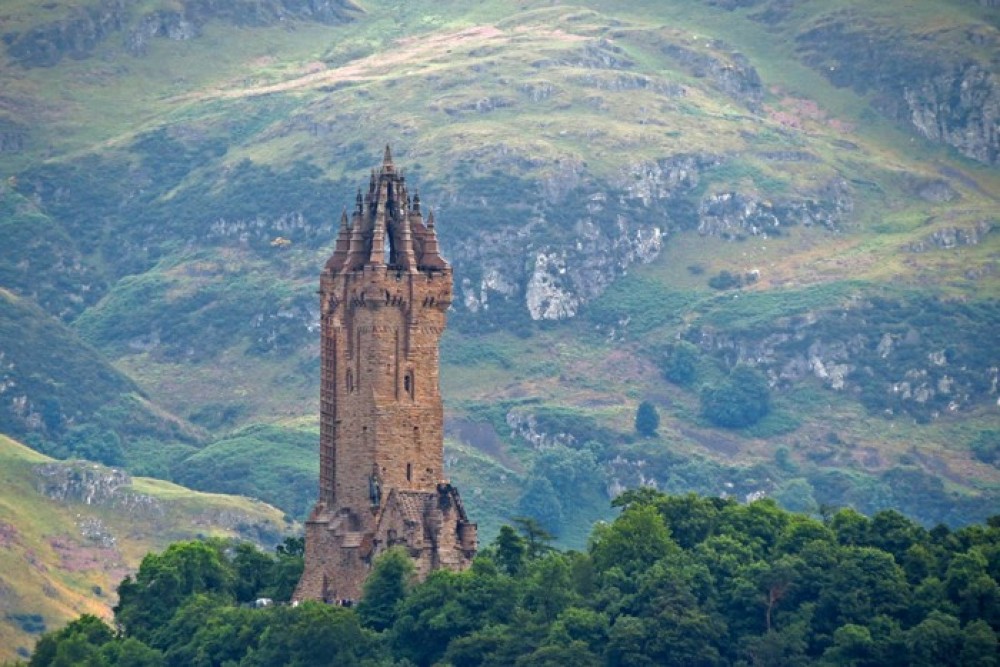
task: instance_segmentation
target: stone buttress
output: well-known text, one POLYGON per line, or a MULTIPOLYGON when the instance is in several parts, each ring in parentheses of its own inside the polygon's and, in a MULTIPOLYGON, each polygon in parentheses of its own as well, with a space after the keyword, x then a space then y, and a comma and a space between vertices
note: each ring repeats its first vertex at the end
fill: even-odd
POLYGON ((305 569, 293 598, 340 602, 357 600, 375 557, 390 546, 401 545, 407 549, 421 578, 437 568, 461 569, 469 566, 477 548, 476 524, 469 522, 457 490, 445 480, 443 468, 443 410, 439 387, 439 343, 452 297, 452 269, 439 253, 432 213, 425 221, 417 194, 411 199, 387 147, 382 167, 371 174, 367 194, 358 193, 354 212, 342 216, 335 248, 321 275, 321 401, 319 498, 306 524, 305 569))

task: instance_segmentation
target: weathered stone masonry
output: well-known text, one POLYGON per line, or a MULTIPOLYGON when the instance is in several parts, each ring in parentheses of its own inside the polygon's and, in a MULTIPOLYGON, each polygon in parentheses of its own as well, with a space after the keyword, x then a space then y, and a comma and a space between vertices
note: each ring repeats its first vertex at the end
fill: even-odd
POLYGON ((395 170, 388 146, 381 169, 372 172, 367 195, 360 192, 350 222, 344 213, 334 251, 321 275, 321 406, 319 499, 306 523, 305 568, 294 598, 333 601, 356 600, 376 555, 393 545, 405 545, 421 578, 437 568, 462 569, 470 564, 477 547, 476 524, 469 522, 456 489, 446 482, 443 472, 443 411, 439 387, 439 343, 452 297, 452 269, 439 253, 432 214, 424 221, 418 196, 409 197, 404 178, 395 170))

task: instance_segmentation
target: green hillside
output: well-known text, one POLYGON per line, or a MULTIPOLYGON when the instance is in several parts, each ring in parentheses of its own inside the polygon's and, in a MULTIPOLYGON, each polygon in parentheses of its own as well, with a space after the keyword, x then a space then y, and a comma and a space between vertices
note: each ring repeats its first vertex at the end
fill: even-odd
MULTIPOLYGON (((128 469, 190 482, 200 488, 255 494, 300 518, 310 502, 308 433, 315 428, 318 374, 316 282, 340 216, 388 143, 426 208, 434 209, 444 253, 456 269, 456 297, 441 358, 449 437, 448 468, 489 539, 503 518, 530 514, 558 533, 564 545, 581 545, 612 494, 638 484, 746 498, 770 495, 797 511, 845 504, 867 512, 898 507, 926 524, 980 521, 1000 508, 997 431, 998 305, 998 9, 963 0, 870 3, 767 0, 473 3, 364 1, 308 4, 275 0, 151 1, 131 4, 13 2, 0 9, 7 34, 0 58, 0 224, 13 241, 0 257, 0 277, 7 292, 74 332, 59 354, 81 355, 83 370, 115 366, 106 389, 68 361, 34 385, 23 401, 48 409, 41 421, 17 422, 17 401, 0 402, 1 423, 52 453, 88 453, 84 442, 118 445, 128 469), (60 384, 128 398, 156 419, 109 421, 106 397, 89 408, 57 393, 60 384), (635 409, 645 399, 659 408, 661 426, 651 438, 634 432, 635 409)), ((16 368, 42 357, 34 335, 13 348, 14 329, 2 341, 16 368)))
POLYGON ((134 463, 139 441, 174 440, 187 443, 196 442, 202 435, 188 423, 173 416, 153 404, 133 380, 118 370, 98 351, 81 339, 76 332, 40 309, 31 298, 0 288, 0 358, 6 361, 0 372, 0 384, 7 408, 0 411, 0 430, 11 435, 22 437, 37 450, 62 458, 71 454, 112 465, 123 465, 130 459, 134 463))
POLYGON ((120 580, 135 570, 147 552, 163 549, 172 542, 200 537, 237 537, 270 548, 295 529, 274 508, 246 498, 199 493, 159 480, 130 477, 121 470, 81 461, 58 462, 6 437, 0 436, 0 587, 3 617, 0 621, 0 661, 26 656, 40 633, 58 628, 84 612, 109 619, 120 580))

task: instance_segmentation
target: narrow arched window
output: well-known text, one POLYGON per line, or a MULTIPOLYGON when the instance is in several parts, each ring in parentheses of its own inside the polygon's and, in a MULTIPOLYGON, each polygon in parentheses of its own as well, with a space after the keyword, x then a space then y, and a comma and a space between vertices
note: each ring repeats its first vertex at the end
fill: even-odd
POLYGON ((406 375, 404 377, 404 390, 407 395, 413 400, 415 394, 414 377, 412 369, 411 371, 407 371, 406 375))
POLYGON ((346 388, 349 393, 354 392, 354 379, 352 371, 348 370, 346 376, 346 388))
POLYGON ((406 470, 406 477, 407 481, 412 481, 412 465, 411 463, 407 463, 406 470))

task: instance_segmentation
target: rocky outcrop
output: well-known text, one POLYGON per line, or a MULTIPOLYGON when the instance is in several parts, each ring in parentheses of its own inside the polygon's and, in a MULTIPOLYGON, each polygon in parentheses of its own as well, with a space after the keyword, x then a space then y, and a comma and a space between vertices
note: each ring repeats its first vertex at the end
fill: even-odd
POLYGON ((135 492, 132 488, 132 477, 122 470, 84 461, 68 461, 42 464, 35 468, 37 488, 40 493, 49 498, 63 502, 75 502, 95 506, 123 509, 132 514, 160 516, 165 512, 162 504, 150 496, 135 492))
POLYGON ((525 292, 525 302, 532 320, 558 320, 574 317, 583 303, 599 295, 634 262, 650 262, 658 255, 662 246, 664 234, 660 227, 635 222, 624 216, 617 216, 615 235, 608 235, 590 218, 581 219, 576 225, 577 241, 574 248, 548 248, 535 252, 533 265, 528 276, 525 292))
POLYGON ((610 72, 598 72, 594 71, 574 78, 573 82, 585 87, 612 92, 617 92, 641 90, 648 90, 665 97, 683 97, 686 93, 684 86, 658 78, 636 73, 610 72))
POLYGON ((835 231, 854 207, 848 184, 839 178, 823 188, 816 198, 770 201, 752 193, 726 192, 706 196, 701 202, 698 209, 698 230, 700 234, 728 239, 781 234, 782 227, 819 225, 835 231))
POLYGON ((576 439, 572 434, 560 432, 554 433, 548 433, 541 427, 535 414, 523 410, 513 409, 507 413, 505 420, 513 435, 524 440, 529 443, 536 449, 542 449, 560 446, 568 447, 576 443, 576 439))
POLYGON ((656 161, 630 163, 619 171, 619 177, 612 183, 622 191, 627 199, 639 200, 644 207, 671 202, 671 209, 676 200, 692 191, 698 186, 705 171, 720 165, 725 161, 723 157, 711 154, 694 153, 676 155, 656 161))
POLYGON ((916 80, 901 91, 909 113, 909 122, 921 135, 933 141, 950 145, 966 156, 986 164, 996 165, 1000 156, 1000 79, 994 70, 987 70, 978 63, 964 63, 939 74, 916 80))
POLYGON ((660 482, 648 469, 648 462, 643 459, 631 459, 619 455, 605 464, 608 481, 606 491, 609 498, 613 499, 628 489, 647 487, 654 489, 660 489, 660 482))
POLYGON ((211 20, 222 20, 241 26, 266 26, 289 20, 312 21, 333 24, 351 21, 362 9, 351 0, 181 0, 173 5, 177 8, 137 13, 134 4, 125 0, 103 0, 97 4, 72 9, 67 16, 22 32, 7 33, 3 37, 9 56, 24 67, 46 67, 55 65, 65 57, 80 59, 88 57, 103 43, 113 35, 124 33, 125 50, 135 56, 147 53, 150 38, 159 37, 175 40, 187 40, 198 36, 203 25, 211 20))
POLYGON ((496 95, 472 99, 450 100, 446 99, 442 101, 433 103, 429 108, 439 110, 449 115, 457 115, 471 113, 485 114, 501 109, 511 108, 516 105, 516 101, 508 97, 496 95))
POLYGON ((241 244, 268 246, 277 238, 292 237, 299 241, 319 241, 328 230, 318 226, 314 221, 307 220, 301 212, 293 211, 279 216, 271 217, 259 216, 252 218, 229 218, 221 217, 212 221, 202 237, 188 239, 192 245, 200 243, 203 239, 212 241, 223 240, 236 241, 241 244))
POLYGON ((873 104, 878 110, 930 140, 950 145, 967 157, 986 164, 997 164, 1000 159, 1000 80, 994 67, 966 56, 964 60, 948 60, 958 47, 964 53, 998 51, 1000 40, 995 31, 987 31, 973 25, 922 35, 919 43, 901 29, 860 25, 847 13, 834 13, 796 37, 797 47, 803 60, 825 76, 836 86, 849 87, 862 94, 871 94, 873 104), (976 49, 964 48, 971 41, 976 49))
MULTIPOLYGON (((712 170, 726 164, 727 159, 717 155, 692 153, 626 164, 610 182, 596 183, 587 179, 584 166, 565 160, 534 183, 545 203, 520 226, 484 227, 477 235, 445 249, 454 260, 460 280, 461 305, 470 313, 483 314, 494 306, 521 300, 533 320, 559 320, 573 317, 635 263, 650 262, 658 255, 667 236, 672 230, 697 229, 703 234, 729 239, 780 234, 784 228, 796 225, 814 225, 838 232, 854 209, 852 189, 846 180, 836 177, 817 190, 794 199, 769 200, 756 193, 730 191, 708 195, 696 202, 691 195, 701 189, 712 170), (555 212, 563 216, 557 226, 545 216, 555 212), (516 263, 509 260, 511 253, 522 259, 516 263)), ((493 149, 490 165, 500 162, 516 170, 538 169, 539 164, 514 150, 500 151, 493 149)), ((802 161, 814 159, 809 154, 774 154, 771 159, 802 161)), ((492 205, 484 200, 481 204, 485 211, 492 205)), ((930 181, 920 187, 935 189, 930 181)))
MULTIPOLYGON (((466 276, 460 282, 461 303, 471 313, 484 313, 498 300, 504 303, 520 297, 532 320, 561 320, 575 316, 582 305, 600 294, 633 263, 650 261, 657 256, 662 246, 664 233, 660 227, 619 215, 612 225, 602 225, 586 215, 574 224, 572 240, 558 245, 550 243, 540 249, 531 249, 531 229, 544 223, 543 219, 535 219, 518 228, 484 236, 450 251, 458 271, 466 276), (497 256, 496 247, 519 248, 526 258, 523 270, 516 264, 512 266, 507 256, 497 256)), ((595 203, 606 199, 602 193, 591 196, 595 203)))
POLYGON ((565 319, 575 316, 581 300, 572 288, 572 276, 567 274, 566 252, 546 252, 536 253, 534 267, 529 277, 525 292, 527 308, 533 320, 556 320, 565 319))
POLYGON ((662 52, 673 59, 696 78, 707 78, 716 89, 754 111, 760 111, 763 98, 763 86, 759 75, 748 59, 741 53, 733 51, 720 41, 711 41, 707 45, 711 51, 702 51, 672 43, 667 43, 661 47, 662 52))
POLYGON ((125 0, 104 0, 98 4, 86 7, 75 7, 66 18, 35 27, 22 33, 13 32, 4 34, 3 39, 12 60, 26 67, 40 66, 45 67, 56 65, 64 56, 75 59, 87 58, 109 35, 122 31, 126 23, 128 11, 125 0))
POLYGON ((887 415, 909 414, 924 421, 944 412, 958 412, 980 403, 996 401, 999 359, 994 348, 981 343, 992 335, 991 318, 998 308, 994 302, 971 305, 927 300, 911 304, 879 300, 840 310, 809 312, 748 331, 724 330, 706 326, 690 330, 685 337, 710 355, 731 366, 741 364, 752 365, 766 372, 773 387, 791 386, 811 376, 833 390, 855 393, 869 409, 887 415), (918 330, 910 323, 919 316, 922 325, 918 330))
POLYGON ((607 39, 598 39, 586 43, 581 47, 570 52, 563 58, 557 59, 536 61, 531 65, 540 69, 555 67, 578 67, 592 69, 627 69, 633 67, 635 63, 626 53, 623 49, 607 39))
POLYGON ((200 30, 200 25, 188 20, 180 11, 156 11, 139 19, 136 26, 129 30, 125 38, 125 50, 134 56, 142 56, 148 52, 150 40, 159 37, 177 41, 185 41, 198 37, 200 30))
POLYGON ((536 103, 546 101, 558 92, 558 88, 548 81, 523 82, 517 89, 532 102, 536 103))
POLYGON ((977 245, 997 226, 994 221, 983 220, 970 227, 945 227, 937 230, 915 242, 910 243, 907 247, 911 252, 921 253, 937 249, 952 249, 957 247, 977 245))
POLYGON ((509 275, 503 272, 500 268, 495 267, 486 270, 476 285, 468 278, 463 278, 460 287, 463 305, 472 313, 476 313, 481 310, 485 311, 489 309, 490 292, 494 292, 506 299, 513 297, 518 292, 518 287, 511 279, 509 275))
MULTIPOLYGON (((48 498, 65 503, 78 503, 95 507, 109 508, 124 512, 134 518, 157 522, 169 519, 172 513, 168 503, 134 490, 131 475, 120 469, 107 467, 92 462, 75 460, 46 463, 35 466, 34 471, 37 491, 48 498)), ((282 539, 277 526, 243 511, 208 505, 203 510, 189 513, 188 519, 192 525, 208 528, 221 528, 236 532, 244 538, 267 544, 275 544, 282 539)), ((100 520, 82 517, 78 526, 82 535, 92 541, 113 543, 113 538, 100 520)))
POLYGON ((763 201, 754 195, 735 192, 726 192, 708 196, 702 200, 698 210, 699 221, 698 230, 700 234, 716 236, 726 239, 741 237, 747 234, 754 236, 778 232, 781 224, 769 202, 763 201))
POLYGON ((944 203, 954 201, 960 197, 959 193, 945 180, 936 178, 916 178, 910 177, 906 185, 907 190, 914 195, 925 201, 932 203, 944 203))
MULTIPOLYGON (((704 170, 721 164, 722 159, 713 155, 683 154, 655 161, 631 163, 609 182, 598 183, 585 178, 585 166, 567 160, 555 165, 533 185, 544 202, 519 225, 483 227, 475 236, 445 247, 460 277, 461 304, 470 312, 481 314, 500 304, 520 299, 532 320, 559 320, 576 316, 582 306, 599 295, 634 263, 646 263, 657 257, 670 230, 695 226, 696 213, 685 197, 698 186, 704 170), (546 217, 557 213, 561 218, 557 225, 546 217), (511 263, 512 255, 522 259, 511 263)), ((538 169, 538 164, 514 151, 492 150, 490 165, 503 164, 512 169, 538 169)), ((481 207, 488 210, 493 203, 483 201, 481 207)))

